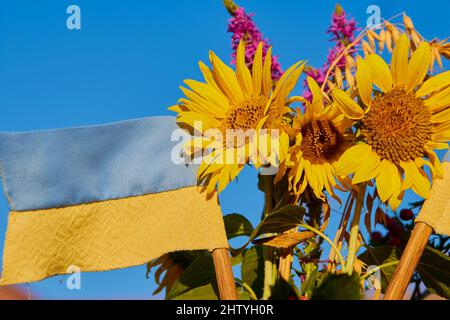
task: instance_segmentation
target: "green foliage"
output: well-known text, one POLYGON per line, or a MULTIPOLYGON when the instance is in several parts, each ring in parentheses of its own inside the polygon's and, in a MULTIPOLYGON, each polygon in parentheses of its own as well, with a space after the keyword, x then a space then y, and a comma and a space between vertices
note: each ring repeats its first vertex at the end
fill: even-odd
POLYGON ((271 295, 269 299, 270 300, 297 300, 300 298, 294 284, 287 281, 282 278, 278 278, 275 283, 271 288, 271 295))
POLYGON ((176 296, 171 299, 173 300, 218 300, 217 294, 216 293, 212 285, 211 284, 207 284, 199 287, 194 288, 182 294, 176 296))
POLYGON ((264 264, 263 247, 257 246, 256 247, 252 247, 244 251, 241 271, 241 275, 242 281, 248 285, 253 291, 257 297, 257 298, 261 298, 263 294, 264 280, 264 264))
POLYGON ((422 280, 428 289, 428 290, 445 298, 450 299, 450 258, 443 253, 433 248, 427 246, 421 259, 417 270, 420 275, 422 280))
MULTIPOLYGON (((421 279, 429 291, 444 297, 450 299, 450 258, 442 252, 431 247, 427 246, 418 265, 417 270, 421 279)), ((391 246, 383 246, 379 247, 368 247, 366 251, 358 257, 359 259, 368 265, 373 265, 378 266, 387 263, 397 261, 401 258, 401 253, 398 248, 391 246)), ((381 278, 382 292, 384 292, 390 279, 395 271, 396 266, 388 266, 381 269, 381 278)))
MULTIPOLYGON (((379 247, 367 247, 365 252, 358 256, 358 259, 365 263, 368 266, 372 265, 377 266, 396 261, 398 261, 401 254, 400 250, 396 247, 392 246, 381 246, 379 247)), ((396 266, 394 265, 383 268, 380 270, 381 276, 381 289, 383 293, 386 289, 388 284, 395 270, 396 266)))
POLYGON ((352 276, 345 274, 328 274, 317 288, 313 290, 311 300, 360 300, 362 297, 360 285, 360 280, 358 275, 355 272, 352 276))
POLYGON ((174 284, 171 290, 167 296, 169 300, 182 296, 186 299, 190 297, 197 299, 210 299, 213 291, 218 300, 218 294, 216 277, 212 257, 208 252, 197 257, 184 271, 174 284))
POLYGON ((287 205, 273 212, 264 219, 263 220, 252 233, 251 238, 252 239, 256 238, 261 235, 267 233, 282 233, 286 231, 290 230, 298 226, 303 223, 303 218, 305 214, 305 210, 303 207, 295 205, 287 205))
POLYGON ((253 227, 249 220, 242 215, 235 213, 224 216, 224 221, 227 237, 229 240, 240 236, 250 236, 253 231, 253 227))

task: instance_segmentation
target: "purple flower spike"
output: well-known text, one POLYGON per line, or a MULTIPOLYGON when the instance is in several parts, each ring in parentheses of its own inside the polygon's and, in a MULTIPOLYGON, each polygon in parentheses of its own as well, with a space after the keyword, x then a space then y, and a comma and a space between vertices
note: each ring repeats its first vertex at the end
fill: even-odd
MULTIPOLYGON (((332 15, 331 24, 326 32, 332 35, 330 41, 336 42, 333 48, 329 50, 326 63, 319 69, 310 68, 306 71, 307 75, 315 79, 319 86, 322 86, 325 81, 325 77, 326 73, 336 59, 342 52, 346 46, 355 41, 355 34, 358 29, 355 21, 353 18, 349 18, 341 6, 337 5, 335 10, 332 15)), ((312 96, 306 81, 304 85, 305 89, 303 96, 311 102, 312 96)), ((337 62, 336 66, 344 71, 346 62, 344 56, 337 62)), ((355 50, 351 49, 349 52, 350 56, 354 56, 355 50)), ((335 71, 331 69, 330 76, 333 77, 335 71)), ((325 85, 325 90, 329 89, 327 85, 325 85)))
MULTIPOLYGON (((232 17, 229 21, 228 28, 228 32, 232 33, 232 47, 233 51, 232 58, 232 63, 236 64, 236 57, 237 49, 241 40, 244 39, 246 46, 246 50, 245 55, 246 63, 250 70, 252 70, 254 56, 259 43, 263 41, 263 57, 265 57, 271 44, 267 38, 263 38, 262 34, 255 24, 252 18, 254 14, 247 14, 244 9, 241 7, 235 10, 232 17)), ((273 80, 277 80, 282 76, 283 72, 277 56, 272 56, 272 64, 271 71, 273 80)))

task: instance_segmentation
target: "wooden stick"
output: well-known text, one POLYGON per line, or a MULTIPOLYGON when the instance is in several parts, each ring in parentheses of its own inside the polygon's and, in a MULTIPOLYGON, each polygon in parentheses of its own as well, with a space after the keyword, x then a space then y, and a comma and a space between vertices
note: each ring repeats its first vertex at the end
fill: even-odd
POLYGON ((403 253, 399 263, 388 285, 384 298, 384 300, 401 300, 404 296, 413 274, 418 264, 428 242, 428 240, 433 231, 431 227, 422 222, 417 222, 413 230, 411 236, 403 253))
POLYGON ((284 248, 282 249, 281 250, 281 255, 279 261, 279 276, 285 280, 288 281, 290 280, 291 271, 291 267, 293 259, 293 249, 291 248, 284 248))
POLYGON ((236 289, 233 275, 232 270, 231 262, 228 249, 221 248, 219 249, 215 249, 212 253, 216 275, 219 290, 220 300, 237 300, 236 289))

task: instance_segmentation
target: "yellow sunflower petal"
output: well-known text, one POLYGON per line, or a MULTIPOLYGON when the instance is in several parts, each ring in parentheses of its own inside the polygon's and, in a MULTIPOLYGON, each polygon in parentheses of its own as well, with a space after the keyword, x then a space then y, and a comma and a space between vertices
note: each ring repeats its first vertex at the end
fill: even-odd
POLYGON ((210 51, 210 59, 213 66, 213 73, 214 79, 217 84, 220 88, 223 93, 231 100, 235 102, 243 101, 243 93, 236 76, 235 72, 229 67, 219 58, 213 53, 215 52, 210 51))
POLYGON ((253 83, 253 93, 255 97, 257 97, 261 94, 262 84, 262 75, 263 71, 262 60, 262 48, 263 44, 264 43, 260 42, 255 53, 254 57, 252 73, 253 83))
POLYGON ((246 97, 246 98, 250 98, 253 92, 252 81, 252 77, 250 72, 246 65, 245 58, 245 43, 241 40, 237 51, 236 62, 236 75, 246 97))
POLYGON ((432 77, 423 83, 423 85, 417 90, 416 95, 417 97, 421 97, 426 96, 436 91, 438 91, 450 85, 450 70, 448 71, 447 71, 432 77))
POLYGON ((356 184, 374 179, 380 172, 380 158, 375 152, 371 151, 360 164, 357 168, 353 177, 352 182, 354 184, 356 184))
POLYGON ((450 108, 448 108, 441 112, 434 114, 431 118, 431 122, 434 123, 441 123, 445 122, 450 121, 450 108))
POLYGON ((430 111, 434 112, 438 112, 445 108, 446 107, 450 106, 450 87, 447 88, 434 94, 424 101, 424 104, 429 107, 430 111))
POLYGON ((430 159, 431 163, 432 166, 430 167, 431 171, 431 173, 435 175, 438 178, 443 178, 444 174, 444 170, 442 164, 439 159, 435 152, 431 149, 427 147, 424 147, 425 150, 429 159, 430 159))
POLYGON ((412 55, 409 64, 408 63, 407 81, 405 84, 405 90, 409 91, 413 90, 416 86, 422 83, 426 75, 430 65, 431 55, 431 50, 429 44, 423 41, 419 47, 412 55))
POLYGON ((272 65, 272 57, 271 53, 272 51, 272 47, 269 47, 266 54, 264 61, 263 70, 263 95, 267 97, 269 94, 273 84, 272 77, 271 69, 272 65))
POLYGON ((372 54, 367 57, 368 64, 370 64, 373 77, 373 81, 383 92, 387 92, 391 90, 393 86, 393 81, 391 71, 386 63, 381 57, 376 54, 372 54))
POLYGON ((309 76, 308 75, 307 80, 308 86, 311 91, 313 97, 310 106, 306 109, 311 112, 312 110, 313 114, 318 114, 322 111, 324 107, 323 102, 323 95, 321 90, 319 86, 315 80, 309 76))
POLYGON ((379 195, 382 202, 386 202, 389 198, 395 194, 399 194, 401 189, 401 177, 399 171, 396 166, 396 165, 385 159, 380 162, 380 172, 376 179, 377 191, 379 195))
POLYGON ((389 204, 392 209, 393 210, 395 211, 401 205, 404 195, 404 191, 402 191, 395 194, 389 199, 389 204))
POLYGON ((409 40, 407 34, 402 34, 399 39, 393 52, 391 64, 391 68, 393 79, 394 85, 401 85, 405 84, 407 78, 408 66, 409 44, 409 40))
POLYGON ((358 90, 361 99, 366 106, 370 107, 371 103, 372 89, 373 83, 373 79, 370 67, 367 62, 360 57, 357 57, 357 65, 356 78, 358 90))
POLYGON ((336 174, 340 176, 344 176, 353 173, 357 168, 361 162, 366 160, 366 157, 372 150, 370 146, 366 144, 359 144, 354 146, 353 146, 346 150, 335 165, 336 174))
POLYGON ((356 120, 362 119, 363 115, 364 117, 364 112, 362 108, 352 99, 351 99, 349 95, 340 89, 334 88, 332 91, 333 96, 338 107, 340 108, 341 112, 345 114, 349 119, 356 120))
POLYGON ((204 79, 207 84, 212 86, 218 90, 220 90, 220 89, 215 81, 212 73, 210 68, 205 64, 201 61, 199 63, 199 67, 203 75, 204 79))
POLYGON ((188 79, 184 81, 193 91, 205 98, 208 111, 210 111, 214 114, 220 117, 224 117, 226 112, 229 107, 229 101, 222 93, 211 86, 202 82, 197 81, 188 79))

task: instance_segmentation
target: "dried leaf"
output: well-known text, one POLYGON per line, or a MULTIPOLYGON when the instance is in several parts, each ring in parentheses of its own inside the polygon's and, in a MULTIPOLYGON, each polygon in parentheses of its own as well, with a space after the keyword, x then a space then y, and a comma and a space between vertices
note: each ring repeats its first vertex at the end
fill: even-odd
POLYGON ((346 80, 350 87, 353 87, 355 84, 355 79, 351 71, 351 69, 349 65, 347 63, 345 70, 345 76, 346 80))
POLYGON ((336 82, 338 86, 338 87, 342 89, 343 87, 343 77, 342 72, 340 68, 336 66, 335 69, 335 76, 336 82))
POLYGON ((383 28, 380 32, 379 37, 380 39, 378 43, 378 48, 381 54, 383 51, 385 46, 386 36, 386 32, 383 28))
POLYGON ((385 34, 385 43, 387 48, 390 53, 392 53, 393 48, 392 43, 392 36, 390 32, 388 30, 385 34))
POLYGON ((375 224, 384 224, 382 225, 387 226, 387 217, 384 211, 379 207, 378 207, 375 214, 375 224))
POLYGON ((280 235, 267 237, 253 241, 254 244, 266 246, 270 247, 283 248, 290 248, 295 246, 305 241, 314 237, 316 235, 312 232, 308 231, 304 231, 300 232, 288 232, 280 235))
POLYGON ((403 21, 405 26, 407 30, 408 31, 410 32, 414 30, 414 25, 412 19, 404 13, 403 16, 403 21))

